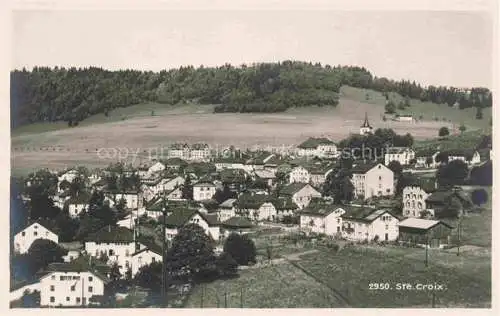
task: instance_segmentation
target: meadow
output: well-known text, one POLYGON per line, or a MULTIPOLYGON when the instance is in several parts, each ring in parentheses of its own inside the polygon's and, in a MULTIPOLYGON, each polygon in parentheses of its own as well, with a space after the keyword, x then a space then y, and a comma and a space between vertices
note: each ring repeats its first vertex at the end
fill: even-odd
MULTIPOLYGON (((244 148, 256 145, 295 145, 310 137, 326 136, 338 141, 353 133, 358 133, 366 112, 372 125, 376 128, 392 128, 399 134, 411 133, 418 142, 435 138, 440 127, 445 126, 451 128, 470 116, 466 110, 461 110, 430 104, 420 104, 416 101, 412 101, 412 109, 419 107, 427 113, 432 113, 431 107, 437 107, 446 112, 444 116, 450 118, 457 118, 455 122, 434 121, 430 117, 414 123, 398 122, 390 120, 384 121, 384 100, 381 94, 376 92, 348 87, 342 87, 340 101, 338 107, 314 107, 294 108, 282 113, 231 113, 213 114, 213 105, 185 104, 181 105, 143 104, 113 110, 108 116, 101 114, 90 117, 82 122, 76 127, 69 127, 61 122, 51 123, 39 123, 20 127, 12 131, 11 144, 11 167, 13 174, 25 174, 40 168, 61 169, 80 164, 93 168, 102 167, 119 160, 134 164, 140 163, 137 153, 145 154, 173 142, 205 142, 217 147, 231 144, 244 148), (104 157, 97 154, 100 149, 114 149, 116 154, 111 157, 104 157), (366 101, 366 93, 371 94, 366 101)), ((486 110, 485 119, 470 121, 470 130, 481 128, 478 124, 489 125, 486 110)))

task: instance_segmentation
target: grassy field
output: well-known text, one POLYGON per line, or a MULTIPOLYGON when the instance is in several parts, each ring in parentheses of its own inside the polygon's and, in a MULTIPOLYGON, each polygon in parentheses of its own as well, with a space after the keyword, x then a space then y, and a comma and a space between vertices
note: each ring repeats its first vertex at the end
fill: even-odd
POLYGON ((431 307, 432 301, 432 291, 402 290, 397 290, 397 283, 422 284, 432 284, 436 283, 444 285, 444 290, 435 292, 436 306, 441 307, 452 307, 465 306, 483 307, 491 305, 491 283, 490 279, 491 271, 489 256, 474 259, 474 264, 465 265, 460 263, 470 259, 464 255, 460 257, 450 253, 431 255, 430 263, 427 269, 423 263, 425 256, 420 249, 408 248, 393 252, 386 250, 380 251, 364 248, 359 249, 345 248, 338 254, 329 253, 325 252, 303 256, 299 264, 318 278, 324 280, 331 286, 335 287, 348 298, 353 307, 431 307), (390 283, 390 290, 374 290, 369 287, 369 283, 390 283), (412 256, 405 256, 400 253, 405 250, 406 255, 415 252, 412 256), (439 256, 447 265, 440 263, 439 256))
POLYGON ((345 307, 344 303, 325 286, 317 282, 312 278, 290 264, 281 264, 273 266, 251 269, 241 271, 238 278, 226 280, 220 280, 204 285, 200 285, 195 287, 187 303, 187 308, 197 308, 201 306, 203 292, 203 307, 217 307, 217 296, 219 300, 219 307, 225 307, 224 293, 227 292, 227 307, 236 308, 241 307, 241 295, 243 295, 243 308, 316 308, 345 307))

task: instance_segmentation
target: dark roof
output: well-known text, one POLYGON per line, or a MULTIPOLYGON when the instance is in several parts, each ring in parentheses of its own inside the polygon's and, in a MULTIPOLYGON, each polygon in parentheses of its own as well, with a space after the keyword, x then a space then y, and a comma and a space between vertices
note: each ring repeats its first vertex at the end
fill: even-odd
POLYGON ((89 235, 86 239, 86 241, 91 241, 108 243, 119 242, 134 242, 134 235, 133 231, 125 227, 117 226, 106 226, 98 231, 89 235))
POLYGON ((215 185, 213 183, 209 182, 199 182, 195 184, 194 183, 193 187, 204 186, 208 186, 215 187, 215 185))
POLYGON ((371 128, 371 127, 368 120, 368 116, 366 112, 365 113, 365 119, 363 125, 360 127, 367 127, 371 128))
POLYGON ((224 183, 240 183, 244 181, 246 177, 246 172, 240 169, 225 169, 220 171, 220 180, 224 183))
POLYGON ((426 148, 418 150, 417 150, 415 154, 416 157, 430 157, 435 154, 435 153, 439 151, 435 148, 426 148))
POLYGON ((68 263, 50 263, 45 270, 39 274, 46 275, 52 272, 91 272, 102 280, 105 284, 110 282, 110 279, 106 276, 110 271, 110 267, 105 264, 99 262, 97 259, 93 258, 90 259, 88 256, 81 256, 76 259, 68 263))
POLYGON ((157 244, 156 243, 153 238, 140 235, 139 237, 138 235, 137 241, 147 247, 142 249, 143 250, 136 251, 133 255, 144 251, 147 250, 149 250, 158 254, 161 254, 162 252, 162 247, 157 244))
POLYGON ((289 197, 285 198, 276 198, 272 199, 271 203, 273 204, 277 211, 278 210, 295 210, 299 208, 297 204, 289 197))
POLYGON ((303 142, 297 146, 298 148, 307 149, 312 149, 316 148, 320 145, 330 145, 335 144, 334 142, 326 138, 322 137, 323 138, 318 138, 310 137, 310 138, 303 142))
POLYGON ((167 166, 170 165, 187 165, 187 162, 181 159, 182 158, 170 158, 165 161, 165 163, 167 166))
POLYGON ((303 210, 299 213, 304 214, 322 216, 326 216, 338 209, 341 208, 345 210, 345 206, 337 205, 333 204, 319 203, 317 204, 308 206, 303 210))
POLYGON ((191 147, 192 150, 203 150, 209 147, 208 144, 204 143, 194 143, 196 144, 192 144, 191 147))
POLYGON ((373 163, 360 163, 355 165, 352 169, 352 173, 364 174, 377 165, 379 164, 377 163, 373 163))
POLYGON ((309 184, 301 183, 292 183, 282 188, 280 192, 280 195, 288 195, 290 196, 296 193, 309 184))
POLYGON ((368 223, 373 221, 386 212, 397 218, 396 216, 386 209, 380 209, 360 207, 350 207, 346 209, 346 213, 342 215, 342 218, 347 219, 358 221, 368 222, 368 223))
POLYGON ((410 186, 419 187, 423 190, 428 193, 434 192, 437 190, 435 184, 435 179, 433 178, 427 178, 415 177, 411 176, 413 177, 408 178, 407 182, 408 180, 407 186, 410 186))
POLYGON ((173 211, 171 215, 166 218, 166 226, 171 227, 178 228, 183 226, 196 214, 200 215, 207 223, 210 226, 215 226, 219 224, 217 220, 217 214, 206 214, 195 209, 178 209, 173 211))
POLYGON ((241 216, 234 216, 222 223, 222 226, 232 228, 250 228, 254 226, 252 222, 246 218, 241 216))
POLYGON ((238 198, 236 204, 237 207, 241 209, 256 209, 260 208, 261 205, 269 201, 269 196, 264 194, 260 194, 242 193, 238 198))
POLYGON ((199 214, 202 218, 206 219, 205 220, 209 225, 210 226, 216 226, 220 225, 220 221, 219 223, 217 214, 206 214, 202 212, 199 212, 199 214))
POLYGON ((453 195, 453 192, 449 191, 442 190, 438 190, 427 197, 426 202, 443 202, 443 203, 448 200, 447 199, 453 195))
POLYGON ((304 164, 302 167, 312 174, 324 174, 329 171, 333 169, 335 166, 335 164, 327 163, 329 164, 320 163, 318 164, 304 164))
POLYGON ((411 150, 411 148, 405 147, 391 147, 387 149, 386 154, 399 154, 404 152, 408 150, 411 150))

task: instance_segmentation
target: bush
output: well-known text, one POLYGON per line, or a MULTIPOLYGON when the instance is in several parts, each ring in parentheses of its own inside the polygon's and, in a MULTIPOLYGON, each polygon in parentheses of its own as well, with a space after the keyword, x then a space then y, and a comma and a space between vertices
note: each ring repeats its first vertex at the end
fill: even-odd
POLYGON ((478 206, 479 206, 487 202, 488 200, 488 193, 483 189, 475 189, 475 190, 471 192, 471 199, 474 204, 478 206))
POLYGON ((449 135, 450 133, 449 129, 446 127, 441 127, 438 134, 440 137, 444 137, 449 135))
POLYGON ((228 254, 240 265, 246 265, 256 262, 256 248, 254 243, 248 236, 244 235, 242 236, 238 234, 232 233, 226 240, 224 246, 224 252, 228 254))

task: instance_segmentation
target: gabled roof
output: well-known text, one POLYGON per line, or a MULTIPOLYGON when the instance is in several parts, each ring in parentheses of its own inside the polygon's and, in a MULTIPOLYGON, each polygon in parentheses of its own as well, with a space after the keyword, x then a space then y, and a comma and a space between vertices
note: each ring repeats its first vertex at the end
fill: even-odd
POLYGON ((187 165, 188 163, 180 158, 176 157, 174 158, 170 158, 166 160, 165 159, 165 163, 168 167, 168 165, 187 165))
POLYGON ((391 147, 387 149, 386 154, 401 154, 405 152, 405 151, 409 151, 413 149, 406 147, 391 147))
POLYGON ((434 148, 423 148, 425 149, 420 149, 416 151, 415 156, 418 157, 432 157, 434 154, 439 152, 440 151, 434 148))
POLYGON ((429 196, 427 197, 426 202, 441 202, 443 203, 455 193, 451 191, 439 190, 437 190, 429 196))
POLYGON ((299 208, 297 204, 289 197, 283 198, 278 197, 271 200, 271 202, 274 206, 276 210, 295 210, 299 208))
POLYGON ((254 225, 251 221, 244 217, 240 216, 234 216, 222 223, 222 226, 230 228, 250 228, 254 226, 254 225))
POLYGON ((268 195, 259 194, 243 193, 238 198, 236 204, 240 209, 256 209, 260 208, 263 203, 269 202, 269 198, 270 199, 268 195))
POLYGON ((408 218, 397 224, 401 227, 406 227, 418 229, 427 230, 441 223, 442 224, 450 228, 454 228, 453 227, 446 223, 441 221, 416 218, 408 218))
POLYGON ((366 127, 371 128, 370 124, 369 124, 367 112, 365 112, 365 119, 363 125, 360 127, 366 127))
POLYGON ((166 222, 166 226, 172 228, 179 228, 185 225, 194 215, 200 213, 195 209, 189 209, 185 208, 187 209, 177 209, 172 212, 165 220, 166 222))
POLYGON ((191 150, 204 150, 208 148, 209 148, 208 144, 204 143, 196 143, 191 145, 191 150))
POLYGON ((406 187, 419 187, 423 190, 428 193, 435 192, 436 190, 435 179, 431 178, 412 177, 407 180, 408 182, 406 187))
POLYGON ((42 278, 54 272, 89 272, 93 274, 100 279, 106 284, 110 282, 110 279, 106 276, 110 271, 110 267, 105 264, 101 263, 95 258, 90 258, 86 256, 81 256, 68 263, 50 263, 45 270, 39 273, 43 275, 42 278))
POLYGON ((234 204, 236 203, 237 199, 228 199, 226 200, 218 206, 220 207, 218 208, 226 208, 230 209, 233 208, 234 204))
POLYGON ((372 222, 385 213, 388 213, 397 218, 399 218, 393 214, 389 210, 385 209, 379 209, 360 207, 350 207, 346 209, 346 213, 342 215, 343 219, 359 221, 365 222, 369 223, 372 222))
POLYGON ((57 228, 55 224, 56 223, 54 223, 48 219, 44 219, 40 218, 35 221, 32 221, 27 225, 23 228, 15 232, 15 234, 17 234, 21 232, 34 225, 37 225, 46 229, 50 232, 56 235, 58 235, 52 230, 57 228))
POLYGON ((89 235, 86 239, 86 241, 107 243, 122 242, 126 242, 130 243, 134 241, 134 235, 133 231, 125 227, 119 226, 106 226, 98 231, 89 235))
POLYGON ((332 141, 328 139, 323 137, 319 138, 310 137, 310 138, 298 145, 297 147, 303 149, 314 149, 318 147, 320 145, 332 145, 336 144, 332 141))
POLYGON ((200 186, 207 187, 214 187, 216 186, 212 183, 208 182, 199 182, 195 184, 194 183, 193 187, 202 187, 200 186))
POLYGON ((280 192, 280 195, 289 195, 289 196, 293 195, 301 190, 309 184, 301 183, 292 183, 282 188, 280 192))
POLYGON ((81 192, 76 196, 69 199, 68 199, 67 203, 70 204, 88 204, 91 198, 91 194, 85 191, 83 192, 81 192))
POLYGON ((371 162, 373 163, 360 163, 353 166, 352 171, 353 175, 354 173, 359 174, 363 174, 367 172, 379 164, 380 163, 375 163, 371 162))
POLYGON ((338 209, 340 209, 345 210, 345 206, 331 204, 321 203, 320 204, 310 205, 300 212, 302 214, 321 216, 322 217, 327 216, 338 209))
POLYGON ((269 170, 265 170, 266 169, 262 170, 255 170, 254 172, 257 177, 263 179, 274 179, 276 178, 275 173, 269 170))

